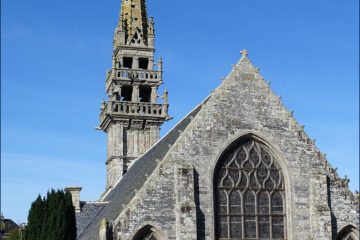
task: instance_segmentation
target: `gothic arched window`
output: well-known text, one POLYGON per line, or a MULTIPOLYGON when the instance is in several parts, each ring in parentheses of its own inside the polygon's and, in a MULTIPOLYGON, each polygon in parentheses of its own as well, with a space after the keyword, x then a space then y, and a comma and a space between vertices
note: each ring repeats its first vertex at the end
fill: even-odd
POLYGON ((248 139, 248 140, 236 142, 224 152, 219 160, 214 179, 216 235, 216 240, 249 239, 285 239, 285 202, 284 181, 282 172, 274 156, 268 148, 263 144, 254 140, 248 139))

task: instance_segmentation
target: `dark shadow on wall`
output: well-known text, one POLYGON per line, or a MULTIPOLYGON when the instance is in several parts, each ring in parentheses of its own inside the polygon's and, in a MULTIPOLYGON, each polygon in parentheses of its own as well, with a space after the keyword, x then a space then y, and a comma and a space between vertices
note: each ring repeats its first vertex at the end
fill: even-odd
POLYGON ((201 209, 200 208, 200 200, 199 196, 200 192, 199 185, 199 175, 197 171, 195 169, 194 171, 194 183, 195 201, 196 206, 197 222, 197 239, 200 240, 205 240, 205 216, 201 209))
POLYGON ((331 178, 327 177, 327 182, 328 200, 328 205, 330 209, 331 215, 332 234, 332 239, 334 240, 336 239, 337 231, 338 231, 337 226, 337 221, 336 217, 333 212, 332 207, 331 198, 332 198, 330 186, 330 179, 331 178))

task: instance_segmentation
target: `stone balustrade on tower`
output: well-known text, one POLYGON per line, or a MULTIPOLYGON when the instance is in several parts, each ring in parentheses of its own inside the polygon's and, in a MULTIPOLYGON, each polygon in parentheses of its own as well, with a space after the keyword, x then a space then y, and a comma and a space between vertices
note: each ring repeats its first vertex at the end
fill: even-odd
POLYGON ((168 114, 168 92, 165 90, 162 95, 158 94, 159 86, 163 84, 163 63, 161 57, 157 63, 154 58, 155 48, 154 43, 155 37, 154 20, 152 16, 149 20, 147 14, 146 4, 144 0, 123 0, 118 25, 114 34, 112 64, 111 69, 106 71, 106 85, 105 92, 108 96, 108 101, 103 100, 100 111, 100 126, 97 128, 104 131, 107 135, 107 190, 112 188, 122 177, 136 160, 140 156, 155 144, 160 139, 160 126, 166 121, 171 119, 168 114))

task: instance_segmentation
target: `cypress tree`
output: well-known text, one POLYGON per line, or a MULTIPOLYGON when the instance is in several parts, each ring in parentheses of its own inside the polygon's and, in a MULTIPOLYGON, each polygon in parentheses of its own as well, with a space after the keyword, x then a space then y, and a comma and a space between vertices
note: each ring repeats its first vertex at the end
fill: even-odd
POLYGON ((27 240, 38 240, 40 237, 42 227, 43 219, 43 215, 44 211, 43 206, 44 208, 44 202, 40 195, 39 195, 36 200, 32 203, 31 208, 29 211, 28 220, 28 225, 25 230, 24 235, 24 239, 27 240))
POLYGON ((56 231, 53 231, 52 236, 53 238, 51 239, 65 239, 66 234, 66 230, 64 227, 64 218, 65 214, 64 210, 64 192, 57 191, 55 195, 55 196, 54 200, 57 205, 55 211, 53 211, 53 215, 52 217, 54 226, 55 226, 56 231))
POLYGON ((56 211, 56 207, 54 206, 53 205, 55 194, 55 190, 51 188, 51 191, 48 191, 47 194, 46 198, 44 202, 44 214, 41 231, 39 239, 40 240, 54 239, 51 236, 54 230, 55 232, 56 230, 55 226, 52 230, 52 228, 54 221, 53 219, 54 211, 56 211))
POLYGON ((64 213, 65 211, 66 222, 65 220, 66 225, 65 227, 67 231, 67 235, 65 239, 67 240, 71 240, 76 239, 76 222, 75 209, 72 203, 72 196, 70 192, 66 192, 64 198, 65 196, 65 208, 64 213))
POLYGON ((76 227, 75 210, 72 204, 72 198, 70 193, 62 190, 52 190, 48 192, 46 197, 42 200, 40 196, 38 198, 32 205, 29 213, 28 222, 28 226, 26 229, 25 240, 76 240, 76 227), (41 217, 39 217, 39 212, 41 212, 41 217))

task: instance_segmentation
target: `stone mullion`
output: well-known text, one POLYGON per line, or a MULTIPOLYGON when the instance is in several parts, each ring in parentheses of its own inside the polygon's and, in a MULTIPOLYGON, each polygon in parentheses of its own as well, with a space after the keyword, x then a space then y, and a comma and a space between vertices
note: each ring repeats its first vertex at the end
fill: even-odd
POLYGON ((272 194, 270 191, 269 202, 269 210, 270 214, 269 218, 270 230, 270 239, 273 239, 273 231, 272 218, 273 214, 272 213, 272 194))
MULTIPOLYGON (((287 219, 286 210, 286 200, 285 191, 281 193, 282 197, 283 210, 282 214, 283 218, 283 225, 284 235, 284 239, 287 239, 287 223, 286 225, 287 220, 286 217, 287 219)), ((282 180, 281 176, 282 176, 281 174, 280 176, 281 182, 282 180)))
MULTIPOLYGON (((256 237, 259 238, 259 219, 258 204, 258 196, 259 190, 256 194, 255 192, 255 212, 256 228, 256 237)), ((255 175, 255 172, 254 173, 255 175)))
MULTIPOLYGON (((286 216, 283 212, 283 224, 284 228, 283 226, 284 230, 284 239, 287 239, 287 226, 286 222, 287 218, 286 220, 286 216)), ((284 202, 283 205, 285 206, 284 202)))
MULTIPOLYGON (((244 191, 241 191, 241 198, 242 202, 241 207, 241 211, 242 217, 241 215, 242 221, 242 238, 246 237, 245 236, 245 217, 244 215, 245 211, 244 202, 245 204, 244 199, 244 191)), ((245 176, 246 177, 245 175, 241 175, 241 177, 245 176)), ((241 174, 243 174, 242 171, 241 174)))
MULTIPOLYGON (((226 236, 230 239, 231 238, 230 225, 231 224, 230 221, 230 190, 226 193, 228 193, 227 196, 227 220, 228 236, 226 236)), ((228 175, 228 170, 226 174, 228 175)))

